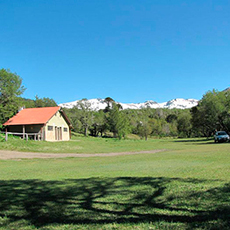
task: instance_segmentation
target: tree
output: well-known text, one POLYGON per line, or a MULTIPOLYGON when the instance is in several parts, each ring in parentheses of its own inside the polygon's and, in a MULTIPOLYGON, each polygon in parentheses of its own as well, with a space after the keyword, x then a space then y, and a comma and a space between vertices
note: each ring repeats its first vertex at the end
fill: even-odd
POLYGON ((94 112, 93 116, 94 120, 92 125, 90 129, 90 134, 93 136, 98 136, 100 132, 101 136, 102 136, 104 132, 105 132, 107 128, 106 125, 106 121, 104 112, 101 110, 97 112, 94 112))
POLYGON ((169 114, 166 118, 166 120, 168 123, 172 123, 177 120, 177 115, 173 114, 169 114))
POLYGON ((131 131, 130 123, 129 121, 126 114, 123 114, 120 110, 119 112, 119 118, 116 125, 117 129, 118 138, 120 139, 124 138, 125 139, 128 133, 129 134, 131 131))
POLYGON ((70 109, 64 108, 63 109, 64 111, 67 115, 70 120, 73 127, 73 131, 80 133, 82 130, 82 124, 80 120, 81 116, 81 113, 80 108, 79 110, 76 106, 70 109))
POLYGON ((57 103, 52 99, 47 97, 39 98, 36 94, 35 99, 35 107, 53 107, 57 106, 57 103))
POLYGON ((151 128, 151 134, 155 136, 158 136, 162 134, 162 120, 154 118, 150 118, 152 119, 149 119, 148 123, 151 128))
POLYGON ((216 131, 214 130, 225 130, 229 132, 230 130, 230 121, 229 117, 230 113, 230 96, 229 92, 219 92, 215 90, 214 90, 207 92, 199 103, 197 107, 192 108, 191 113, 192 111, 192 122, 194 129, 198 132, 200 132, 207 137, 211 135, 216 131))
POLYGON ((88 135, 88 131, 89 127, 93 124, 93 111, 91 111, 91 104, 87 99, 83 99, 79 101, 78 102, 76 107, 79 108, 80 115, 80 119, 82 126, 84 130, 84 135, 86 136, 88 135))
POLYGON ((114 133, 113 134, 114 137, 118 137, 120 139, 125 138, 126 136, 130 131, 130 124, 127 118, 126 114, 125 114, 120 111, 122 108, 123 107, 119 104, 115 104, 117 103, 113 102, 108 114, 107 119, 109 127, 109 130, 114 133))
POLYGON ((2 69, 0 71, 0 124, 4 123, 7 120, 11 117, 17 112, 19 105, 19 96, 23 93, 25 89, 22 85, 22 79, 15 73, 11 73, 10 70, 2 69))
POLYGON ((35 100, 24 98, 21 97, 17 99, 19 99, 19 106, 25 108, 35 108, 35 100))
POLYGON ((115 105, 115 101, 110 97, 106 97, 104 100, 104 101, 107 105, 105 109, 104 110, 105 113, 110 111, 113 106, 114 103, 115 105))
POLYGON ((149 118, 149 114, 147 113, 151 110, 147 109, 143 109, 141 113, 139 114, 138 119, 139 119, 137 125, 137 130, 138 134, 141 138, 145 138, 146 142, 149 134, 150 135, 152 133, 153 129, 152 130, 152 125, 154 122, 152 118, 149 118), (152 124, 151 122, 152 120, 152 124))
POLYGON ((178 117, 177 122, 177 124, 178 122, 177 127, 179 134, 180 137, 190 137, 191 133, 192 126, 191 123, 191 115, 189 111, 186 113, 181 113, 178 117))
POLYGON ((145 138, 146 142, 147 141, 148 135, 151 134, 152 130, 152 129, 148 121, 149 120, 143 120, 141 121, 140 121, 137 128, 138 128, 138 133, 141 138, 145 138))

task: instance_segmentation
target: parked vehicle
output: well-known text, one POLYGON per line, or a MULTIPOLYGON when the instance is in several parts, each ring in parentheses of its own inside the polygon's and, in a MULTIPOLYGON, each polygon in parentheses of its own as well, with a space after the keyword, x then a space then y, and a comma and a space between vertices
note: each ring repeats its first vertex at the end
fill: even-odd
POLYGON ((224 131, 217 131, 214 136, 214 139, 215 143, 218 142, 229 142, 230 139, 228 134, 224 131))

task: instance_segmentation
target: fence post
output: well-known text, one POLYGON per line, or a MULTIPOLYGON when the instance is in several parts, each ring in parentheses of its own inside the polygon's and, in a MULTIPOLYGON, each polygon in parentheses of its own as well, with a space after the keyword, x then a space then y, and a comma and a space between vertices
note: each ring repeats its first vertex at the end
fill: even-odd
POLYGON ((8 134, 6 130, 5 137, 5 141, 9 140, 8 139, 8 134))

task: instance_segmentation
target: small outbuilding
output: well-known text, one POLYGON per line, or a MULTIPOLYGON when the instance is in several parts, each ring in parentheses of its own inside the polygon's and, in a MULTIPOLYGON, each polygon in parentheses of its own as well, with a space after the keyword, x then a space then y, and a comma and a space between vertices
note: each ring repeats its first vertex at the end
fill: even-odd
POLYGON ((20 111, 6 122, 2 125, 6 126, 6 137, 8 132, 17 135, 19 135, 26 139, 31 138, 36 140, 55 141, 66 141, 70 140, 71 136, 71 124, 68 118, 64 112, 60 107, 51 107, 31 108, 23 109, 20 111))

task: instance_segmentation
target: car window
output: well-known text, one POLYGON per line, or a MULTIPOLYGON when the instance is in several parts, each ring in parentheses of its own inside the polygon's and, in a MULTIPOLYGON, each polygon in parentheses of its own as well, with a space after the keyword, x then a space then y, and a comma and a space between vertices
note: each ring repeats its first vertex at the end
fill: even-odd
POLYGON ((222 132, 218 132, 217 135, 227 135, 227 133, 223 131, 222 132))

